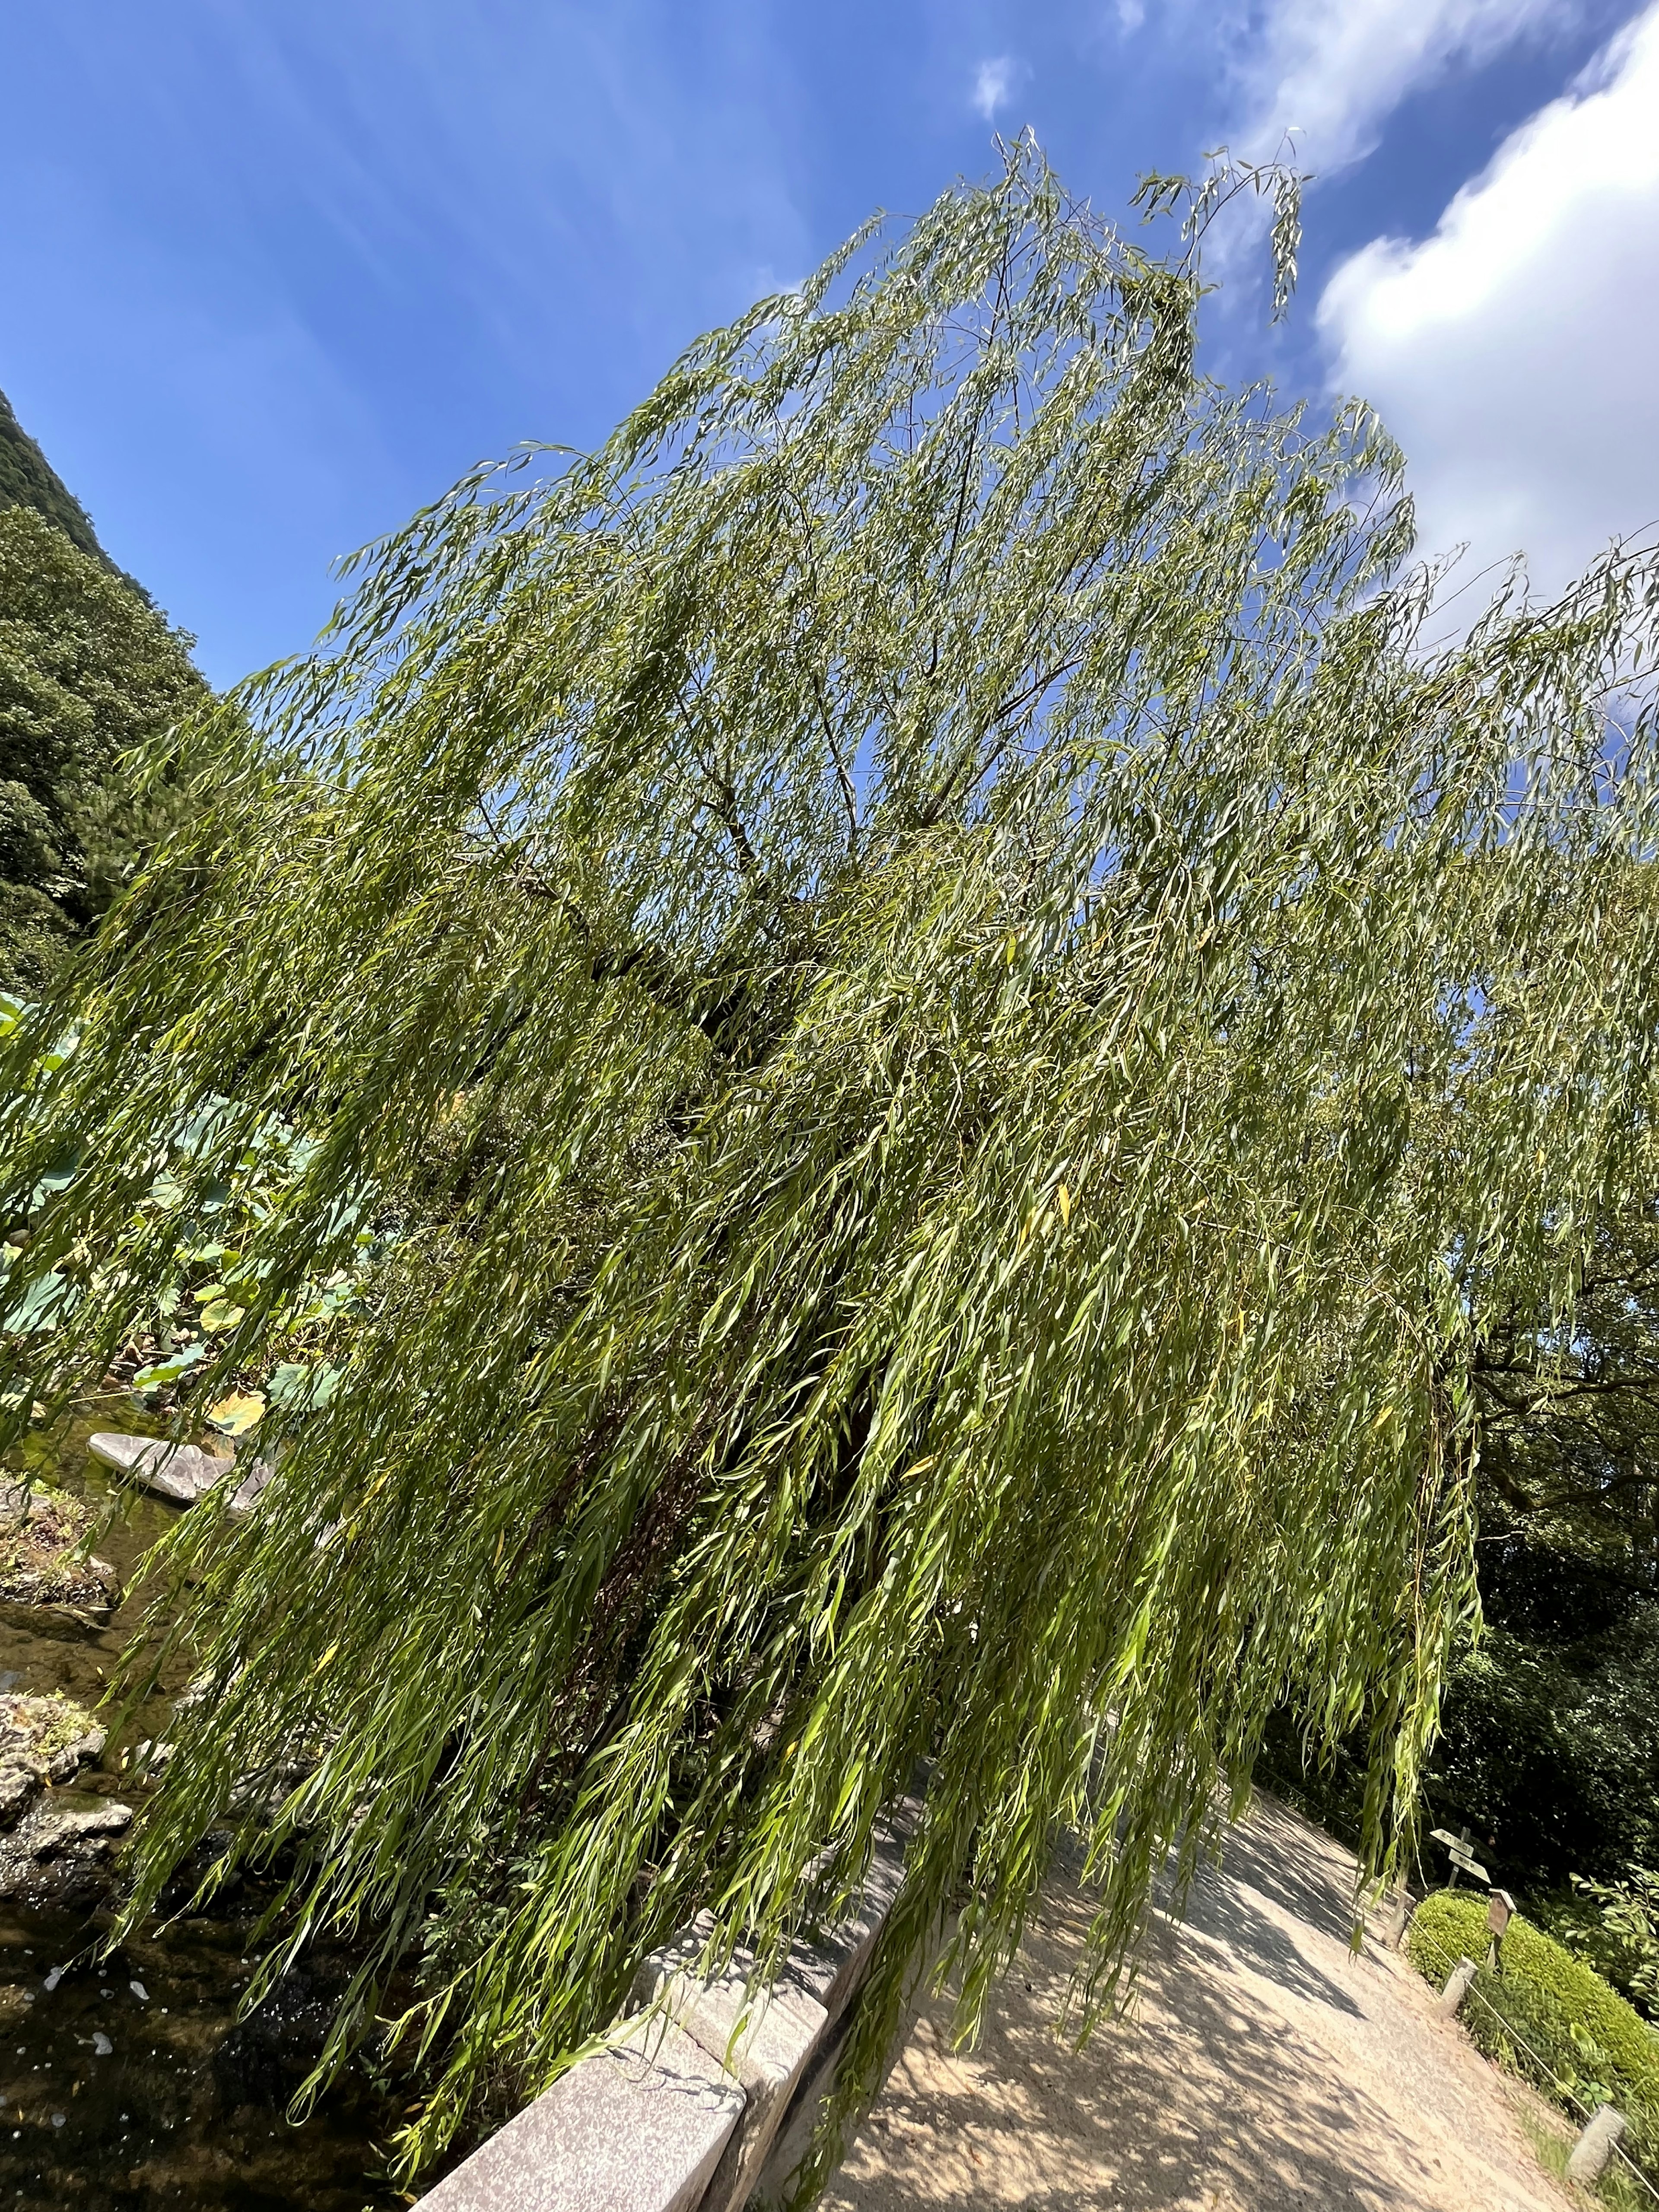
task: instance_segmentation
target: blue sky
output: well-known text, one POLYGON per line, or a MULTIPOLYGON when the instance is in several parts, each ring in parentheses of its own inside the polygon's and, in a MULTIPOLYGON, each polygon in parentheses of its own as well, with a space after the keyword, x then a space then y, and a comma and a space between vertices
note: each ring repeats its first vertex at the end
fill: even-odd
POLYGON ((1265 331, 1242 268, 1237 308, 1218 320, 1216 365, 1314 394, 1355 387, 1377 400, 1411 453, 1429 544, 1470 540, 1477 562, 1524 544, 1543 583, 1561 577, 1607 538, 1659 516, 1659 0, 849 0, 811 8, 776 0, 6 0, 7 130, 0 143, 0 386, 92 514, 108 547, 199 640, 202 665, 221 682, 306 644, 333 603, 332 558, 398 522, 476 460, 530 437, 589 444, 647 389, 687 339, 805 271, 872 210, 915 211, 957 174, 993 166, 992 132, 1031 125, 1072 189, 1121 210, 1139 169, 1188 167, 1212 143, 1268 151, 1289 125, 1314 170, 1302 291, 1288 331, 1265 331))

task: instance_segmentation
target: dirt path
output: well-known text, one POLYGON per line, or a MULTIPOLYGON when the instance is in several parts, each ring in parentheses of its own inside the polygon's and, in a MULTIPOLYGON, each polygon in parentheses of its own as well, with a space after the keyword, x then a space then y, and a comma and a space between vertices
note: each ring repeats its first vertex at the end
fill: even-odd
POLYGON ((1072 1881, 1057 1872, 976 2051, 952 2057, 944 2040, 950 2008, 939 1999, 919 2019, 907 2048, 824 2203, 825 2212, 900 2212, 900 2208, 1122 2208, 1130 2212, 1565 2212, 1569 2202, 1532 2156, 1510 2091, 1453 2026, 1437 2017, 1433 1991, 1394 1954, 1369 1942, 1358 1957, 1346 1948, 1352 1860, 1332 1841, 1277 1805, 1266 1802, 1229 1840, 1223 1869, 1200 1876, 1183 1927, 1161 1923, 1131 2018, 1104 2027, 1079 2055, 1053 2033, 1089 1911, 1072 1881))

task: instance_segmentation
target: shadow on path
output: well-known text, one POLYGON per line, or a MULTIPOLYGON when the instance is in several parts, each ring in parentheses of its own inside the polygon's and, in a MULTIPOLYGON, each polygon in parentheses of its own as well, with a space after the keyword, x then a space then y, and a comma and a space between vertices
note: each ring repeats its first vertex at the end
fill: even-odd
POLYGON ((1533 2161, 1499 2083, 1455 2031, 1434 2017, 1432 1993, 1389 1954, 1348 1950, 1353 1863, 1340 1848, 1274 1804, 1266 1804, 1228 1838, 1221 1869, 1202 1870, 1189 1897, 1188 1926, 1162 1923, 1150 1945, 1129 2016, 1105 2023, 1079 2052, 1054 2032, 1091 1913, 1070 1872, 1056 1868, 976 2051, 954 2055, 948 2050, 949 2000, 937 2000, 923 2017, 824 2203, 828 2212, 899 2212, 899 2207, 1116 2207, 1133 2212, 1563 2212, 1564 2201, 1533 2161))

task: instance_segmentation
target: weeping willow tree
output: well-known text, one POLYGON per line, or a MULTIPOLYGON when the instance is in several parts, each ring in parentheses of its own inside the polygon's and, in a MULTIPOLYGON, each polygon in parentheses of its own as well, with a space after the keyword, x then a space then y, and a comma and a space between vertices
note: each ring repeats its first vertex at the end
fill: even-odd
POLYGON ((1396 449, 1360 404, 1322 426, 1205 380, 1194 361, 1202 233, 1226 180, 1146 191, 1185 232, 1162 258, 1069 201, 1028 144, 989 189, 955 188, 897 240, 858 238, 805 285, 696 344, 601 449, 477 474, 371 553, 316 653, 248 684, 204 733, 199 805, 112 917, 64 995, 19 1030, 4 1175, 14 1210, 72 1144, 82 1170, 40 1218, 19 1273, 68 1273, 82 1293, 55 1337, 17 1348, 16 1383, 57 1403, 137 1327, 173 1258, 169 1210, 231 1185, 273 1115, 306 1138, 240 1255, 246 1299, 200 1392, 275 1357, 297 1286, 335 1266, 369 1203, 400 1231, 347 1342, 341 1388, 293 1435, 251 1519, 198 1506, 170 1540, 178 1613, 204 1677, 136 1851, 135 1917, 204 1833, 222 1836, 214 1878, 256 1859, 283 1881, 267 1976, 322 1930, 362 1947, 325 2071, 412 1966, 430 2094, 401 2145, 410 2173, 443 2148, 487 2077, 536 2088, 614 2014, 640 1957, 699 1906, 765 1955, 857 1885, 878 1814, 926 1762, 925 1811, 855 2026, 844 2094, 870 2081, 916 1948, 951 1907, 966 2027, 1016 1941, 1060 1822, 1082 1831, 1098 1899, 1082 1996, 1109 1996, 1169 1850, 1189 1869, 1212 1808, 1242 1806, 1266 1714, 1289 1698, 1316 1743, 1369 1729, 1368 1863, 1388 1868, 1432 1729, 1449 1642, 1472 1614, 1473 1360, 1492 1313, 1543 1300, 1565 1332, 1585 1240, 1641 1178, 1659 970, 1650 666, 1659 569, 1618 550, 1547 611, 1510 588, 1452 644, 1432 642, 1396 449), (79 1047, 52 1075, 27 1072, 71 1019, 79 1047))

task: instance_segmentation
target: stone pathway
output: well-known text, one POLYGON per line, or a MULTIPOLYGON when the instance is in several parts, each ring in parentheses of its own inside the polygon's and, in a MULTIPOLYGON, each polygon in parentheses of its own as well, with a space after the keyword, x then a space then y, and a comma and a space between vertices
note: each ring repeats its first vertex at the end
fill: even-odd
POLYGON ((823 2203, 824 2212, 1123 2208, 1126 2212, 1565 2212, 1570 2201, 1537 2165, 1516 2117, 1522 2099, 1436 2011, 1434 1992, 1393 1953, 1368 1941, 1358 1956, 1346 1948, 1352 1861, 1337 1844, 1267 1800, 1229 1839, 1221 1870, 1206 1870, 1194 1887, 1185 1925, 1159 1923, 1130 2018, 1104 2025, 1079 2054, 1053 2032, 1089 1912, 1066 1874, 1054 1875, 976 2051, 952 2057, 947 2046, 948 2002, 931 2002, 823 2203))

